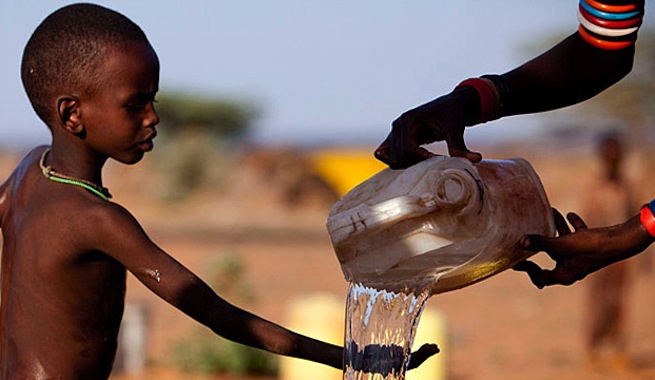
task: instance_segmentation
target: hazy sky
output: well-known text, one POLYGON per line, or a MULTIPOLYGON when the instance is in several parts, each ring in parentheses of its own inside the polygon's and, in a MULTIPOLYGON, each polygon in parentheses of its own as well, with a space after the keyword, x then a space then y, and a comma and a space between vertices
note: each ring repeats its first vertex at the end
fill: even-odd
MULTIPOLYGON (((222 0, 107 0, 97 2, 128 16, 143 28, 161 58, 161 91, 176 90, 234 96, 255 101, 264 111, 256 126, 256 137, 275 142, 310 142, 314 140, 377 142, 385 138, 393 119, 406 110, 451 90, 462 79, 487 73, 504 72, 524 62, 526 47, 556 33, 573 32, 577 26, 577 0, 462 0, 376 1, 222 0)), ((0 114, 0 143, 37 143, 49 141, 49 136, 31 109, 20 84, 19 65, 23 47, 33 30, 44 17, 67 2, 52 0, 0 0, 0 114)), ((533 117, 519 117, 475 129, 466 136, 493 131, 502 134, 511 124, 515 134, 535 121, 533 117)))

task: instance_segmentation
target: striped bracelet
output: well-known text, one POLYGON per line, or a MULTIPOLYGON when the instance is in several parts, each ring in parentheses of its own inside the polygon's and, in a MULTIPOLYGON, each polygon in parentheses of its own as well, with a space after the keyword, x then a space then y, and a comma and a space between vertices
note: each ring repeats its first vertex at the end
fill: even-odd
POLYGON ((643 2, 638 6, 638 0, 633 0, 629 3, 620 5, 603 3, 607 0, 580 0, 578 10, 577 17, 580 25, 578 29, 579 34, 585 41, 593 46, 606 50, 618 50, 626 48, 634 44, 636 40, 639 27, 641 26, 644 12, 643 6, 643 2))
POLYGON ((497 119, 502 115, 499 114, 500 106, 500 95, 496 86, 492 80, 480 77, 481 78, 469 78, 459 83, 456 87, 456 89, 464 87, 471 87, 475 89, 480 99, 480 113, 478 118, 474 122, 474 124, 478 124, 497 119))
POLYGON ((588 19, 579 11, 577 15, 581 26, 590 32, 599 35, 610 37, 616 37, 625 36, 637 31, 639 28, 639 26, 634 26, 629 28, 615 29, 606 27, 592 22, 588 19))

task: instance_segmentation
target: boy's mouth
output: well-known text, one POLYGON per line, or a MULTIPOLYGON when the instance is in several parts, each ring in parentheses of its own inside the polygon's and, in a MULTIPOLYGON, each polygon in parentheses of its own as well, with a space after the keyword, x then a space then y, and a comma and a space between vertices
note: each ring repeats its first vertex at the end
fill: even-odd
POLYGON ((150 151, 154 148, 154 144, 152 139, 150 139, 138 144, 138 147, 145 152, 149 152, 150 151))
POLYGON ((149 135, 147 139, 142 142, 138 144, 139 148, 143 150, 145 152, 151 151, 154 147, 154 143, 153 141, 157 134, 156 131, 154 131, 149 135))

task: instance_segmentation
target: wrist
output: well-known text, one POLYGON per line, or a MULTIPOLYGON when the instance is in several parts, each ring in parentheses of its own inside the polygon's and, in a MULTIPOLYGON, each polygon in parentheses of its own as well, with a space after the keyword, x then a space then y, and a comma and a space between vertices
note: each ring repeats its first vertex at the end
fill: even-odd
POLYGON ((600 229, 597 231, 603 231, 601 240, 597 242, 598 250, 598 257, 610 263, 629 258, 644 251, 655 240, 645 227, 641 222, 641 212, 632 217, 624 223, 609 227, 600 229))
POLYGON ((480 117, 480 98, 476 90, 470 86, 460 86, 455 88, 451 94, 456 103, 461 105, 461 112, 463 113, 464 123, 468 126, 476 124, 480 117))
POLYGON ((503 116, 506 108, 508 91, 505 83, 501 76, 497 75, 484 75, 478 78, 469 78, 462 81, 456 86, 456 90, 463 89, 474 89, 477 102, 468 104, 475 104, 476 108, 467 108, 467 125, 479 124, 498 119, 503 116))

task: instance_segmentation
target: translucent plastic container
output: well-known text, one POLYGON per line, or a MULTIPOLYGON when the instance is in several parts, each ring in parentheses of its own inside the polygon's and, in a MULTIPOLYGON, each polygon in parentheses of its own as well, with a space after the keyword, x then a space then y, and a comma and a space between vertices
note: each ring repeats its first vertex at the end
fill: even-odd
POLYGON ((552 211, 540 180, 531 165, 525 159, 486 160, 473 164, 467 159, 439 156, 424 161, 404 170, 385 169, 359 185, 334 204, 328 217, 327 226, 334 248, 347 281, 388 289, 399 289, 430 281, 432 295, 468 286, 509 268, 533 254, 518 247, 520 237, 527 234, 555 235, 552 211))

